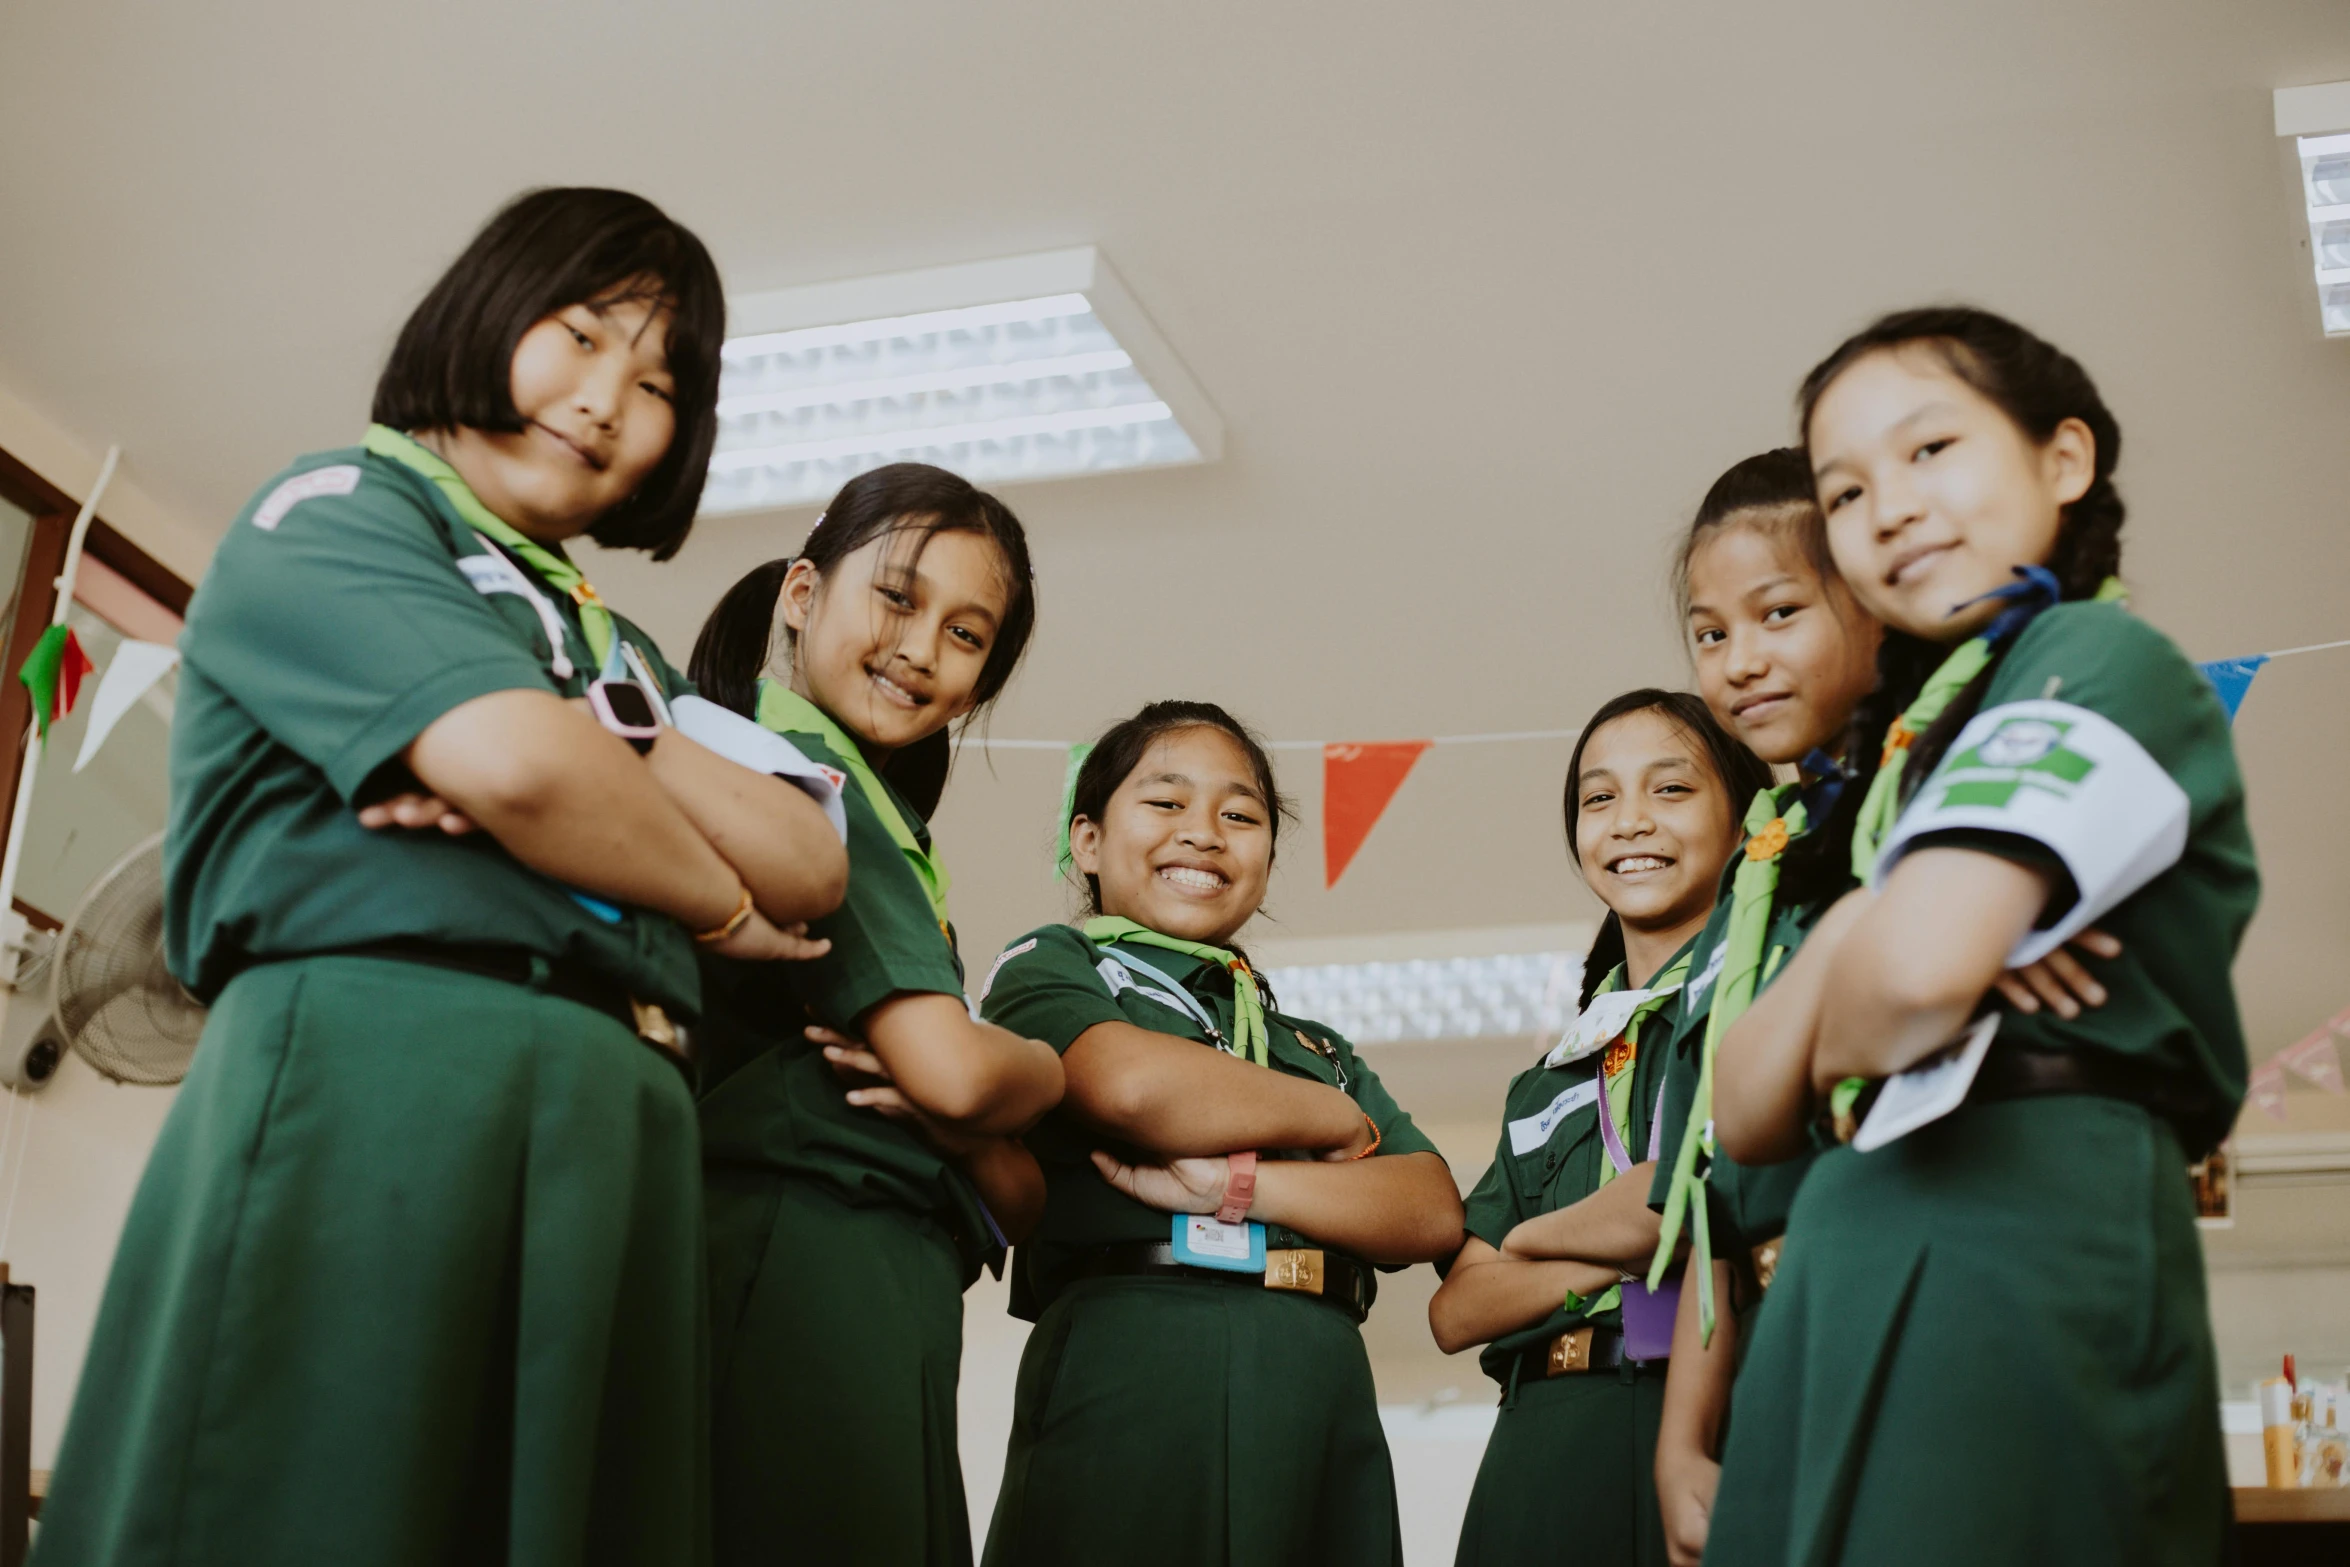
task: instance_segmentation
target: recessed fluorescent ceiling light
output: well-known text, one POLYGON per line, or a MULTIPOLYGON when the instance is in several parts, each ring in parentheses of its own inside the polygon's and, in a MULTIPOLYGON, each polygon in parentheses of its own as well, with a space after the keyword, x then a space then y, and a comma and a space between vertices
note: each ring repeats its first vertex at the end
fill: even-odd
POLYGON ((1316 1019, 1361 1044, 1522 1036, 1555 1037, 1575 1018, 1585 956, 1578 951, 1461 958, 1269 968, 1266 975, 1284 1013, 1316 1019))
POLYGON ((824 503, 851 477, 892 461, 928 462, 986 484, 1208 461, 1221 455, 1222 424, 1186 372, 1096 250, 1086 248, 745 296, 729 302, 736 335, 724 347, 717 447, 702 504, 711 513, 824 503))
POLYGON ((2324 328, 2328 336, 2350 335, 2350 134, 2298 137, 2310 231, 2310 242, 2324 328))
POLYGON ((2327 336, 2350 336, 2350 81, 2276 90, 2273 96, 2276 135, 2296 138, 2322 324, 2327 336))

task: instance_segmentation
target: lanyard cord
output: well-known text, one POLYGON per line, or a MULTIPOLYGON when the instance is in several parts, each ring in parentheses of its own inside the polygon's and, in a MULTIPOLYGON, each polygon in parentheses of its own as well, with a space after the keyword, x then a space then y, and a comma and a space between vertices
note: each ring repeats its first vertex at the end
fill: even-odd
POLYGON ((1123 917, 1090 918, 1082 929, 1089 940, 1102 945, 1120 941, 1162 948, 1212 963, 1234 975, 1236 1054, 1263 1066, 1270 1066, 1268 1036, 1261 996, 1254 973, 1243 959, 1227 949, 1167 936, 1123 917))
POLYGON ((367 451, 400 463, 428 479, 443 493, 466 523, 526 561, 550 586, 569 597, 578 608, 582 629, 594 662, 600 667, 608 663, 615 636, 614 618, 578 567, 557 551, 528 537, 489 510, 449 463, 404 433, 379 424, 369 426, 362 443, 367 451))
POLYGON ((1699 1076, 1674 1163, 1657 1249, 1648 1280, 1651 1290, 1662 1288, 1685 1218, 1691 1227, 1703 1336, 1708 1343, 1714 1320, 1709 1217, 1695 1163, 1709 1122, 1716 1055, 1720 1040, 1750 1005, 1758 983, 1784 853, 1791 839, 1805 830, 1808 815, 1797 784, 1759 791, 1745 815, 1745 851, 1733 877, 1730 914, 1722 945, 1723 958, 1702 1038, 1699 1076))

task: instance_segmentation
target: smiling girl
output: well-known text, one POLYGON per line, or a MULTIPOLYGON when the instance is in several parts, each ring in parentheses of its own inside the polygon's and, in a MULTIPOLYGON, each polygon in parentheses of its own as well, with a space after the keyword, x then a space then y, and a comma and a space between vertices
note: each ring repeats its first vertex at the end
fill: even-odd
POLYGON ((1649 1208, 1671 1008, 1689 975, 1689 946, 1707 922, 1722 869, 1737 844, 1740 806, 1768 783, 1768 772, 1689 694, 1643 688, 1605 703, 1587 724, 1571 758, 1564 806, 1569 847, 1583 878, 1620 925, 1623 954, 1564 1041, 1509 1085, 1504 1131, 1491 1166, 1467 1201, 1467 1238, 1428 1310, 1432 1332, 1446 1354, 1486 1343, 1482 1364, 1504 1393, 1470 1502, 1456 1559, 1463 1567, 1582 1559, 1662 1564, 1665 1555, 1651 1470, 1673 1322, 1669 1295, 1652 1296, 1636 1279, 1658 1246, 1659 1217, 1649 1208))
POLYGON ((149 1162, 120 1243, 41 1529, 43 1563, 503 1560, 691 1561, 704 1550, 701 1210, 692 1105, 673 1047, 700 1007, 695 945, 747 960, 809 952, 787 929, 837 902, 845 862, 823 809, 794 788, 724 760, 650 717, 689 690, 636 627, 604 608, 563 552, 579 535, 667 557, 690 529, 715 425, 721 286, 701 243, 643 199, 610 190, 549 190, 521 198, 494 219, 418 306, 383 372, 364 444, 306 458, 264 490, 229 529, 190 610, 173 738, 166 922, 170 967, 211 1009, 203 1040, 149 1162), (424 831, 383 830, 393 798, 424 831))
POLYGON ((897 463, 849 481, 794 556, 759 567, 728 593, 701 633, 691 671, 704 691, 847 776, 850 877, 844 906, 811 928, 830 951, 789 970, 713 962, 703 1115, 713 1275, 716 1542, 721 1563, 965 1564, 971 1558, 956 1433, 963 1288, 1033 1221, 1043 1193, 1035 1163, 1014 1138, 1061 1097, 1062 1066, 1051 1048, 970 1016, 946 901, 947 877, 926 825, 945 783, 951 726, 991 704, 1014 672, 1035 621, 1034 591, 1023 529, 1001 502, 940 468, 897 463), (789 679, 762 679, 780 640, 789 679))
POLYGON ((1317 1021, 1283 1014, 1232 940, 1263 904, 1283 807, 1263 747, 1219 706, 1156 702, 1103 735, 1078 771, 1064 818, 1093 916, 1081 927, 1045 926, 1004 950, 981 1000, 985 1016, 1062 1051, 1069 1096, 1031 1137, 1049 1184, 1044 1220, 1017 1256, 1012 1310, 1036 1322, 1021 1363, 1011 1442, 985 1560, 993 1567, 1281 1567, 1402 1562, 1394 1484, 1359 1326, 1375 1297, 1374 1271, 1442 1257, 1460 1242, 1459 1197, 1443 1161, 1345 1039, 1317 1021))
POLYGON ((1791 1054, 1806 1065, 1796 1094, 1716 1119, 1721 1145, 1740 1160, 1768 1160, 1801 1143, 1817 1110, 1868 1128, 1869 1101, 1848 1105, 1850 1079, 1881 1080, 1920 1063, 1986 1008, 1997 1030, 1959 1105, 1882 1143, 1875 1128, 1816 1160, 1790 1215, 1790 1243, 1739 1390, 1706 1559, 1715 1562, 2208 1562, 2220 1559, 2228 1507, 2203 1273, 2183 1165, 2227 1133, 2245 1088, 2245 1054, 2228 971, 2258 888, 2225 713, 2192 663, 2114 600, 2123 506, 2112 482, 2120 431, 2080 365, 2015 324, 1980 311, 1942 308, 1888 317, 1839 347, 1804 383, 1803 425, 1835 562, 1860 603, 1887 626, 1883 685, 1854 718, 1850 864, 1868 882, 1819 919, 1802 951, 1722 1041, 1722 1056, 1791 1054), (2097 1009, 2022 1006, 1998 981, 2095 920, 2121 943, 2089 970, 2108 999, 2097 1009))
MULTIPOLYGON (((1715 1060, 1720 1038, 1801 945, 1817 918, 1850 886, 1848 837, 1829 826, 1844 800, 1844 753, 1853 713, 1875 686, 1881 631, 1834 570, 1806 456, 1783 448, 1745 459, 1716 480, 1685 537, 1676 578, 1700 694, 1723 725, 1766 762, 1795 770, 1793 779, 1756 796, 1745 812, 1746 844, 1724 876, 1713 914, 1692 953, 1692 975, 1673 1026, 1658 1174, 1650 1199, 1665 1216, 1650 1282, 1662 1282, 1684 1237, 1692 1240, 1699 1287, 1683 1290, 1658 1442, 1657 1479, 1669 1554, 1676 1567, 1693 1567, 1703 1549, 1739 1345, 1774 1273, 1789 1212, 1815 1147, 1775 1163, 1750 1167, 1708 1147, 1701 1131, 1720 1103, 1732 1118, 1788 1093, 1808 1094, 1808 1062, 1750 1052, 1715 1060), (1682 1132, 1694 1122, 1702 1136, 1685 1148, 1682 1132)), ((2103 993, 2062 950, 1999 983, 2023 1006, 2097 1004, 2103 993)), ((2107 934, 2090 930, 2077 939, 2108 958, 2118 949, 2107 934)))

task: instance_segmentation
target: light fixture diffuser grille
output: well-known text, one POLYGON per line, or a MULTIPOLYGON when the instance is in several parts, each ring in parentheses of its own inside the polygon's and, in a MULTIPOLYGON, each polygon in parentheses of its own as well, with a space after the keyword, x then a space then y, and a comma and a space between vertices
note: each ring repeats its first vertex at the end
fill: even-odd
POLYGON ((1023 277, 1086 285, 1047 293, 746 334, 729 340, 723 354, 718 443, 704 497, 705 511, 725 512, 821 503, 854 475, 896 460, 929 462, 985 484, 1197 462, 1208 456, 1169 398, 1196 394, 1093 251, 1086 250, 807 291, 822 298, 786 305, 786 313, 821 311, 829 300, 887 298, 892 284, 911 297, 934 297, 957 286, 1001 289, 1023 277), (1137 351, 1157 357, 1159 374, 1180 386, 1157 386, 1137 351), (1124 316, 1124 337, 1108 316, 1124 316))
POLYGON ((2310 231, 2310 244, 2324 330, 2328 336, 2350 336, 2350 133, 2297 138, 2310 231))

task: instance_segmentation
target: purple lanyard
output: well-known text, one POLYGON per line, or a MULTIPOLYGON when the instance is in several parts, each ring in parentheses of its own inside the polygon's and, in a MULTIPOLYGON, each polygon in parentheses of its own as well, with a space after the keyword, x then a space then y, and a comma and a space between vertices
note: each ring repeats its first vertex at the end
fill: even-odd
MULTIPOLYGON (((1613 1121, 1612 1105, 1603 1065, 1600 1078, 1599 1124, 1603 1145, 1611 1163, 1619 1175, 1629 1171, 1634 1164, 1613 1121)), ((1657 1144, 1661 1131, 1663 1088, 1660 1084, 1647 1147, 1653 1151, 1657 1144)))

